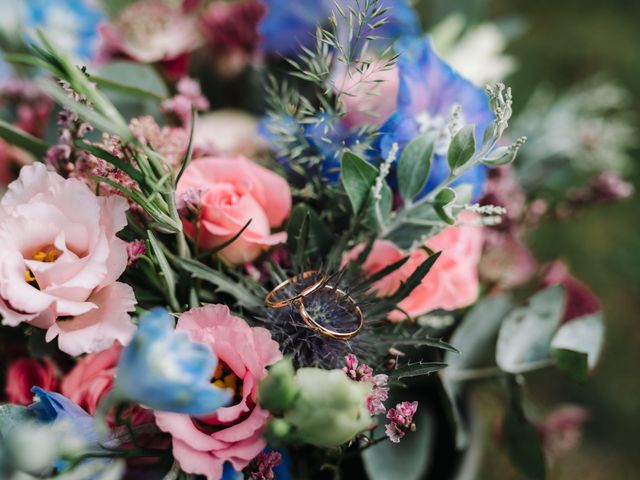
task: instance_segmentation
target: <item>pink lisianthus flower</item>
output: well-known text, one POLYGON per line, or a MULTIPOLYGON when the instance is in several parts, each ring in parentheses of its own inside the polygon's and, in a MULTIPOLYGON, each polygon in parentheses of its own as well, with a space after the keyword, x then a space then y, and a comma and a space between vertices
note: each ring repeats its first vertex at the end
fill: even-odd
POLYGON ((267 375, 266 367, 281 359, 282 355, 277 344, 266 329, 258 327, 251 328, 245 321, 232 315, 227 307, 222 305, 209 305, 191 310, 182 315, 177 322, 176 331, 186 331, 193 341, 208 345, 218 358, 218 366, 212 374, 215 385, 232 389, 235 394, 235 403, 228 407, 220 408, 212 415, 195 418, 187 415, 165 412, 156 412, 156 423, 160 429, 171 434, 173 441, 173 453, 183 470, 189 473, 205 475, 208 480, 221 479, 224 462, 229 461, 237 471, 243 470, 267 445, 262 435, 269 413, 257 406, 257 388, 259 381, 267 375))
POLYGON ((141 63, 174 62, 198 47, 203 43, 198 31, 196 17, 184 12, 181 8, 172 6, 165 2, 161 2, 154 0, 139 0, 124 9, 113 23, 104 24, 99 28, 103 43, 101 47, 101 56, 107 58, 119 56, 124 56, 141 63))
POLYGON ((15 326, 24 323, 47 330, 46 340, 50 341, 57 337, 59 348, 72 356, 107 349, 116 340, 127 344, 135 329, 128 312, 132 311, 136 302, 133 290, 130 286, 116 281, 127 266, 127 244, 115 235, 126 225, 127 202, 121 197, 96 197, 86 185, 77 179, 65 179, 39 163, 22 168, 18 179, 10 184, 7 192, 0 202, 0 312, 4 325, 15 326))
MULTIPOLYGON (((424 243, 430 250, 443 252, 440 257, 419 285, 399 305, 410 317, 414 318, 436 309, 452 310, 468 306, 476 300, 479 291, 478 268, 482 246, 482 228, 471 224, 463 224, 449 227, 424 243)), ((429 256, 424 249, 419 248, 409 254, 409 259, 403 266, 375 283, 372 288, 378 296, 389 296, 396 292, 400 286, 429 256)), ((386 267, 402 259, 405 255, 395 244, 386 240, 377 240, 361 268, 366 275, 372 275, 386 267)), ((344 256, 343 265, 357 258, 365 245, 359 245, 344 256)), ((391 321, 401 321, 407 317, 399 311, 394 311, 388 316, 391 321)), ((463 212, 460 217, 463 222, 472 222, 474 215, 463 212)))
MULTIPOLYGON (((189 195, 194 192, 204 192, 199 199, 200 210, 198 238, 200 246, 203 250, 211 249, 232 238, 251 220, 249 225, 238 239, 219 253, 222 259, 235 265, 252 261, 268 248, 286 241, 286 232, 272 233, 270 229, 281 226, 290 213, 292 200, 289 185, 282 177, 243 157, 228 158, 208 157, 190 163, 186 169, 177 186, 178 201, 184 195, 189 195)), ((186 230, 191 236, 195 236, 195 226, 183 217, 186 230)))
POLYGON ((29 358, 21 358, 11 362, 7 370, 6 378, 5 393, 9 403, 17 404, 26 406, 33 403, 33 394, 31 391, 32 387, 36 386, 48 391, 57 391, 57 380, 54 365, 48 359, 40 360, 29 358))

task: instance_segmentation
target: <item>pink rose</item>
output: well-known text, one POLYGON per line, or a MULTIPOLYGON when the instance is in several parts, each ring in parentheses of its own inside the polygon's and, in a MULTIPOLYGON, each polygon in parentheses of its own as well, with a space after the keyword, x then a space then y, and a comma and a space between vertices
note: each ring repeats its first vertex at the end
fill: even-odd
POLYGON ((127 312, 133 311, 136 300, 131 286, 116 281, 127 266, 127 243, 115 236, 126 224, 127 202, 119 196, 96 197, 84 183, 76 179, 65 179, 39 163, 22 168, 18 179, 9 185, 8 191, 0 202, 0 311, 4 325, 16 326, 24 322, 34 327, 46 329, 46 340, 50 341, 57 337, 59 348, 71 355, 103 350, 111 346, 115 339, 126 345, 136 328, 127 312))
POLYGON ((21 358, 12 362, 7 369, 7 375, 5 388, 5 392, 8 402, 21 405, 30 405, 33 401, 33 394, 30 388, 37 386, 50 391, 56 390, 57 384, 54 367, 52 363, 47 359, 42 360, 42 361, 30 358, 21 358))
MULTIPOLYGON (((478 267, 482 245, 482 227, 469 225, 449 226, 424 244, 433 251, 442 251, 441 255, 424 279, 399 306, 413 318, 436 309, 452 310, 464 307, 474 302, 479 292, 478 267)), ((419 248, 409 254, 409 259, 402 267, 375 283, 372 288, 379 296, 389 296, 396 292, 402 281, 405 281, 428 256, 424 249, 419 248)), ((363 265, 364 274, 372 275, 402 258, 406 255, 392 242, 385 240, 377 240, 363 265)), ((346 254, 343 264, 354 260, 365 246, 360 245, 346 254)), ((406 318, 401 311, 393 311, 388 318, 393 321, 400 321, 406 318)), ((471 216, 462 214, 462 220, 471 220, 471 216)))
MULTIPOLYGON (((79 360, 71 371, 66 375, 61 384, 61 393, 76 403, 91 415, 95 414, 100 403, 113 387, 117 365, 123 347, 115 341, 111 348, 100 352, 90 354, 79 360)), ((153 423, 153 416, 151 411, 137 406, 133 406, 123 413, 123 418, 129 417, 134 425, 153 423)), ((115 426, 115 417, 112 413, 108 418, 110 424, 115 426)))
POLYGON ((80 359, 71 371, 66 375, 61 384, 61 393, 76 403, 91 415, 96 412, 98 404, 112 388, 117 364, 122 348, 120 344, 114 343, 112 347, 101 352, 90 354, 80 359))
POLYGON ((188 311, 179 318, 176 330, 188 332, 192 340, 208 345, 218 358, 219 364, 213 376, 215 384, 232 388, 236 394, 235 403, 231 406, 219 409, 212 416, 196 418, 181 414, 156 411, 156 423, 160 429, 171 434, 173 441, 173 453, 183 470, 189 473, 205 475, 208 480, 221 479, 224 461, 229 461, 238 472, 246 467, 267 445, 261 435, 269 414, 256 405, 257 387, 260 380, 266 376, 266 367, 282 358, 277 344, 266 329, 258 327, 251 328, 245 321, 230 314, 229 309, 222 305, 209 305, 188 311))
POLYGON ((344 75, 343 83, 338 82, 339 89, 345 93, 342 97, 346 111, 344 119, 348 127, 355 128, 366 124, 381 125, 397 110, 397 94, 399 87, 399 76, 397 67, 382 71, 379 59, 374 61, 370 69, 364 76, 354 70, 344 75))
MULTIPOLYGON (((224 158, 210 157, 200 159, 189 164, 180 180, 177 189, 178 198, 192 196, 193 192, 201 192, 199 225, 199 242, 202 249, 211 249, 230 239, 240 231, 251 218, 251 224, 238 239, 220 252, 220 256, 227 262, 235 264, 250 262, 259 256, 261 252, 286 240, 286 232, 271 234, 271 228, 280 226, 289 215, 291 208, 291 195, 288 183, 280 176, 243 157, 239 156, 234 158, 224 158)), ((186 228, 193 236, 194 232, 193 225, 186 222, 186 228)))

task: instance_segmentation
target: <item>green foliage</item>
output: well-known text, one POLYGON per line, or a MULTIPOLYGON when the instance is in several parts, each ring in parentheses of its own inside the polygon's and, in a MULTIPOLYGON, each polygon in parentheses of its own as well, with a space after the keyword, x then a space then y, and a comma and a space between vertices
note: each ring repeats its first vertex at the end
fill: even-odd
POLYGON ((572 320, 562 325, 558 330, 551 342, 552 356, 557 366, 571 377, 580 380, 585 379, 589 371, 596 366, 601 352, 604 340, 604 326, 601 312, 572 320))
POLYGON ((417 137, 408 144, 404 149, 398 162, 397 173, 398 188, 405 202, 410 202, 424 189, 429 175, 434 149, 434 140, 432 135, 426 135, 424 134, 417 137))
MULTIPOLYGON (((432 413, 421 405, 414 416, 414 421, 417 428, 415 432, 407 433, 400 443, 396 444, 389 441, 384 441, 365 449, 362 453, 362 457, 367 475, 370 480, 419 480, 423 478, 432 460, 432 454, 436 438, 436 430, 432 413)), ((384 422, 381 421, 374 431, 374 438, 380 438, 384 436, 384 422)))
POLYGON ((464 166, 473 156, 476 150, 475 139, 475 125, 466 125, 455 134, 449 146, 447 158, 450 169, 453 173, 457 169, 464 166))
POLYGON ((35 156, 37 158, 42 158, 50 146, 43 141, 4 121, 5 120, 0 120, 0 137, 7 141, 10 144, 14 145, 23 149, 35 156))
POLYGON ((564 312, 565 298, 564 287, 556 286, 545 289, 531 298, 527 306, 516 309, 507 316, 501 325, 496 350, 496 363, 503 371, 515 374, 526 372, 550 364, 550 345, 554 334, 558 328, 564 312))
POLYGON ((111 90, 122 93, 132 97, 138 97, 142 96, 157 101, 165 99, 169 95, 169 91, 164 81, 152 66, 126 61, 115 61, 107 64, 101 67, 95 75, 91 75, 91 80, 95 81, 99 88, 106 90, 111 90))
POLYGON ((503 431, 506 448, 510 458, 514 465, 528 478, 535 480, 543 480, 545 477, 545 462, 544 455, 540 439, 537 430, 527 419, 520 405, 516 400, 512 400, 508 409, 504 423, 503 431))
POLYGON ((375 167, 359 157, 349 152, 345 152, 342 158, 341 165, 341 179, 345 190, 349 198, 355 214, 358 214, 365 205, 378 176, 378 172, 375 167))

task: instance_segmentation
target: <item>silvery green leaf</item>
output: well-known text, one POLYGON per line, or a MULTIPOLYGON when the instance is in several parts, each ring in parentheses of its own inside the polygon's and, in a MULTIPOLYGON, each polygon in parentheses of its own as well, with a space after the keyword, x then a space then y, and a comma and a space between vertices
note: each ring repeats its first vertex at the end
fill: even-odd
POLYGON ((562 286, 554 286, 539 292, 530 299, 529 305, 515 310, 505 319, 500 328, 496 350, 496 363, 503 371, 514 374, 526 372, 547 365, 550 360, 550 347, 551 341, 559 325, 564 311, 565 299, 565 292, 562 286))
MULTIPOLYGON (((592 369, 596 366, 599 359, 603 344, 604 338, 604 326, 601 312, 575 319, 570 321, 562 325, 555 334, 551 342, 551 347, 554 351, 556 360, 564 360, 566 363, 569 359, 567 352, 573 352, 581 355, 586 367, 587 371, 592 369), (566 351, 563 353, 559 353, 555 351, 566 351)), ((578 378, 584 377, 586 372, 574 372, 578 378)), ((578 357, 572 356, 577 363, 578 357)), ((564 363, 565 368, 570 365, 564 363)))
POLYGON ((456 201, 457 195, 453 189, 446 187, 441 190, 436 196, 434 202, 434 209, 440 218, 441 219, 448 224, 453 225, 455 222, 455 217, 452 210, 454 202, 456 201))
POLYGON ((350 152, 345 152, 342 158, 341 167, 341 179, 354 211, 356 213, 360 212, 369 197, 378 175, 378 171, 375 167, 356 155, 350 152))
POLYGON ((464 165, 472 158, 476 148, 474 130, 475 132, 475 125, 465 125, 453 138, 449 147, 447 157, 449 166, 452 171, 464 165))
POLYGON ((114 90, 134 97, 145 96, 157 100, 162 100, 168 96, 169 92, 165 83, 154 68, 150 66, 127 61, 116 61, 107 64, 100 68, 96 75, 91 75, 91 79, 97 83, 98 87, 108 90, 114 90))
POLYGON ((511 164, 515 159, 517 154, 517 150, 513 149, 510 145, 505 147, 500 147, 496 149, 487 156, 482 161, 483 164, 494 167, 511 164))
POLYGON ((432 135, 423 134, 411 141, 404 149, 398 162, 397 171, 397 176, 399 191, 405 201, 409 202, 424 190, 429 175, 434 148, 434 139, 432 135))
MULTIPOLYGON (((420 404, 414 417, 414 421, 417 427, 416 431, 407 433, 400 443, 396 444, 389 441, 382 442, 363 451, 362 457, 367 476, 371 480, 417 480, 422 479, 431 462, 435 436, 435 421, 432 413, 420 404)), ((380 421, 375 431, 376 438, 384 435, 385 422, 380 421)))

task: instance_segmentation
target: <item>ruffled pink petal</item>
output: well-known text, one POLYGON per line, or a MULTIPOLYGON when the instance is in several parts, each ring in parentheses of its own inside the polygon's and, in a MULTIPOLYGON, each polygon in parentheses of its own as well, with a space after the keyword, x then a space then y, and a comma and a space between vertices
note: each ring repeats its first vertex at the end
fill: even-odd
POLYGON ((173 454, 180 465, 181 469, 188 473, 194 474, 203 475, 209 480, 221 480, 223 472, 224 460, 218 458, 211 453, 207 453, 193 449, 189 445, 173 438, 173 454))
POLYGON ((163 431, 171 434, 175 442, 176 440, 181 442, 193 449, 203 452, 226 448, 228 443, 215 439, 196 428, 191 417, 187 415, 169 412, 154 411, 156 425, 163 431))
POLYGON ((6 193, 0 202, 1 206, 8 208, 28 202, 34 197, 46 191, 51 187, 59 183, 64 182, 64 178, 54 172, 48 170, 44 164, 37 162, 23 167, 20 171, 18 179, 9 185, 6 193))
POLYGON ((48 342, 58 336, 58 345, 61 350, 71 355, 76 355, 104 350, 110 347, 116 340, 124 345, 128 344, 136 328, 128 313, 134 310, 136 299, 132 288, 127 284, 116 282, 94 294, 89 300, 95 304, 98 308, 87 313, 68 320, 59 320, 47 330, 46 338, 48 342))

